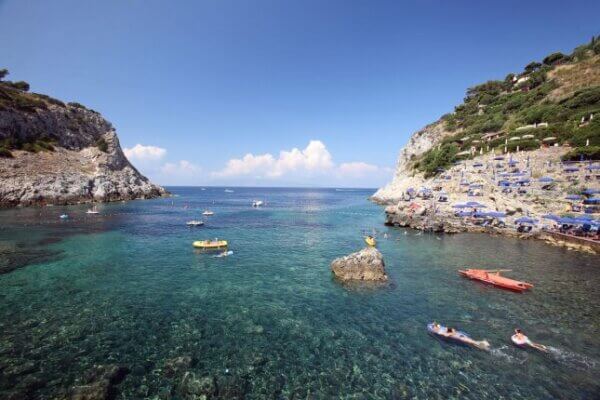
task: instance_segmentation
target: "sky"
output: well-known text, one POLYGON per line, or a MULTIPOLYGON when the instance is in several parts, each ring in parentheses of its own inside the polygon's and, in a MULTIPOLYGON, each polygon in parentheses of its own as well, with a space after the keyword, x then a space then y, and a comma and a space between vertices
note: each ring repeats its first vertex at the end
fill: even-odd
POLYGON ((9 79, 29 81, 32 90, 67 101, 76 101, 98 111, 115 126, 126 155, 138 169, 160 185, 293 186, 378 187, 390 180, 399 150, 414 132, 439 118, 461 102, 467 87, 492 79, 502 79, 510 72, 520 72, 524 65, 555 51, 568 52, 600 32, 600 1, 446 1, 257 0, 163 1, 153 0, 105 0, 98 2, 71 0, 0 0, 0 68, 10 69, 9 79))

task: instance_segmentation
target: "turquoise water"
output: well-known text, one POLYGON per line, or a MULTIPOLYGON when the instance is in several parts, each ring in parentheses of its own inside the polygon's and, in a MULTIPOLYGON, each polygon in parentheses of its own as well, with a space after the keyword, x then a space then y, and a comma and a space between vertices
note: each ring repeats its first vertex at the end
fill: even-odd
POLYGON ((85 216, 85 206, 0 211, 0 269, 13 271, 0 276, 0 397, 52 398, 68 392, 94 364, 119 364, 131 371, 118 387, 119 398, 180 399, 180 376, 165 373, 165 360, 188 355, 195 361, 186 370, 216 379, 215 396, 222 398, 346 398, 497 399, 598 398, 600 394, 600 273, 599 258, 529 241, 479 235, 437 236, 384 227, 382 209, 366 200, 373 191, 341 191, 322 189, 235 189, 234 193, 225 193, 222 188, 171 188, 175 198, 100 205, 101 216, 85 216), (391 281, 385 286, 341 285, 332 278, 329 267, 331 259, 362 248, 362 231, 376 229, 391 281), (533 291, 523 294, 502 291, 462 279, 455 270, 465 266, 513 269, 511 275, 536 284, 533 291), (427 335, 426 324, 433 320, 454 326, 478 338, 490 340, 493 350, 488 353, 441 342, 427 335), (193 250, 191 241, 216 237, 230 240, 233 255, 221 259, 193 250), (514 348, 509 340, 513 328, 520 327, 533 339, 552 347, 547 356, 514 348), (185 222, 199 216, 206 207, 216 212, 202 228, 187 228, 185 222), (249 207, 253 198, 268 201, 263 210, 249 207), (66 210, 72 218, 63 222, 57 217, 66 210))

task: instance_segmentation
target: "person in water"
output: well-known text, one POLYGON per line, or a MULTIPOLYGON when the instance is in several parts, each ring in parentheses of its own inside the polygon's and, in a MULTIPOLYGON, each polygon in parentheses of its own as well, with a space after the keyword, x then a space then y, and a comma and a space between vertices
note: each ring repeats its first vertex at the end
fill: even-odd
POLYGON ((462 333, 455 330, 456 328, 448 327, 444 330, 440 325, 433 321, 433 331, 437 334, 450 339, 456 340, 468 345, 484 350, 489 350, 490 345, 488 341, 484 340, 478 341, 471 338, 462 333))
POLYGON ((514 343, 519 346, 522 346, 527 345, 531 347, 541 351, 548 352, 548 351, 547 347, 541 344, 535 343, 530 340, 522 331, 521 329, 515 329, 515 333, 511 338, 513 342, 514 343))

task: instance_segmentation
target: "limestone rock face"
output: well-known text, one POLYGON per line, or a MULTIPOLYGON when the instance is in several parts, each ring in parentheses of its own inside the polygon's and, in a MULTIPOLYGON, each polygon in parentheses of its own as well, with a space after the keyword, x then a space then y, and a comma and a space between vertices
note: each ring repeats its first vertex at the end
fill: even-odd
POLYGON ((382 255, 375 247, 367 247, 360 251, 347 256, 335 259, 331 264, 332 271, 335 276, 342 281, 378 281, 383 282, 388 280, 382 255))
POLYGON ((22 205, 68 204, 93 201, 111 201, 158 197, 168 194, 163 188, 153 184, 135 169, 124 155, 114 128, 97 112, 80 107, 68 105, 52 105, 27 111, 0 107, 0 142, 7 140, 30 143, 43 139, 52 143, 55 151, 45 151, 33 152, 12 150, 13 158, 0 158, 0 207, 12 207, 22 205))
POLYGON ((429 125, 413 134, 405 147, 401 149, 392 182, 377 191, 372 197, 374 201, 384 204, 394 204, 401 200, 402 195, 405 190, 410 187, 417 188, 421 186, 424 180, 422 174, 417 173, 410 168, 411 159, 424 153, 440 142, 446 136, 453 134, 445 129, 444 122, 441 120, 429 125))

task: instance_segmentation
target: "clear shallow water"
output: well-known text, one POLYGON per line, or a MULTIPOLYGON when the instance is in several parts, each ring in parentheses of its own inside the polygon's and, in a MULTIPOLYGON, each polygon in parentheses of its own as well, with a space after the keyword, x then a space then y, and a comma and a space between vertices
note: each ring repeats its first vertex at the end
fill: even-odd
POLYGON ((215 376, 220 397, 273 398, 466 398, 470 399, 597 398, 600 394, 600 267, 598 257, 575 253, 536 242, 481 235, 436 236, 383 227, 383 210, 365 200, 372 191, 341 191, 318 189, 235 189, 235 193, 225 193, 222 188, 171 188, 176 198, 103 205, 99 216, 85 216, 86 206, 0 211, 0 268, 22 267, 0 277, 0 398, 16 393, 33 398, 53 398, 72 386, 95 364, 114 363, 127 366, 132 371, 118 388, 122 398, 176 398, 180 377, 169 377, 164 368, 165 360, 188 355, 197 361, 188 369, 198 376, 215 376), (377 229, 391 282, 383 287, 342 286, 331 278, 330 260, 361 248, 364 229, 377 229), (537 285, 532 292, 520 295, 476 284, 459 277, 456 270, 465 266, 514 269, 512 275, 537 285), (494 350, 488 353, 443 343, 427 335, 425 325, 434 319, 490 341, 494 350), (549 356, 512 348, 509 339, 513 328, 519 326, 535 340, 553 347, 549 356), (217 237, 230 240, 233 256, 218 258, 192 250, 191 241, 217 237), (207 206, 216 212, 202 228, 186 228, 185 221, 198 217, 207 206), (249 206, 254 198, 268 201, 264 209, 253 209, 249 206), (58 216, 66 210, 73 218, 60 222, 58 216), (26 392, 26 382, 39 382, 26 392))

